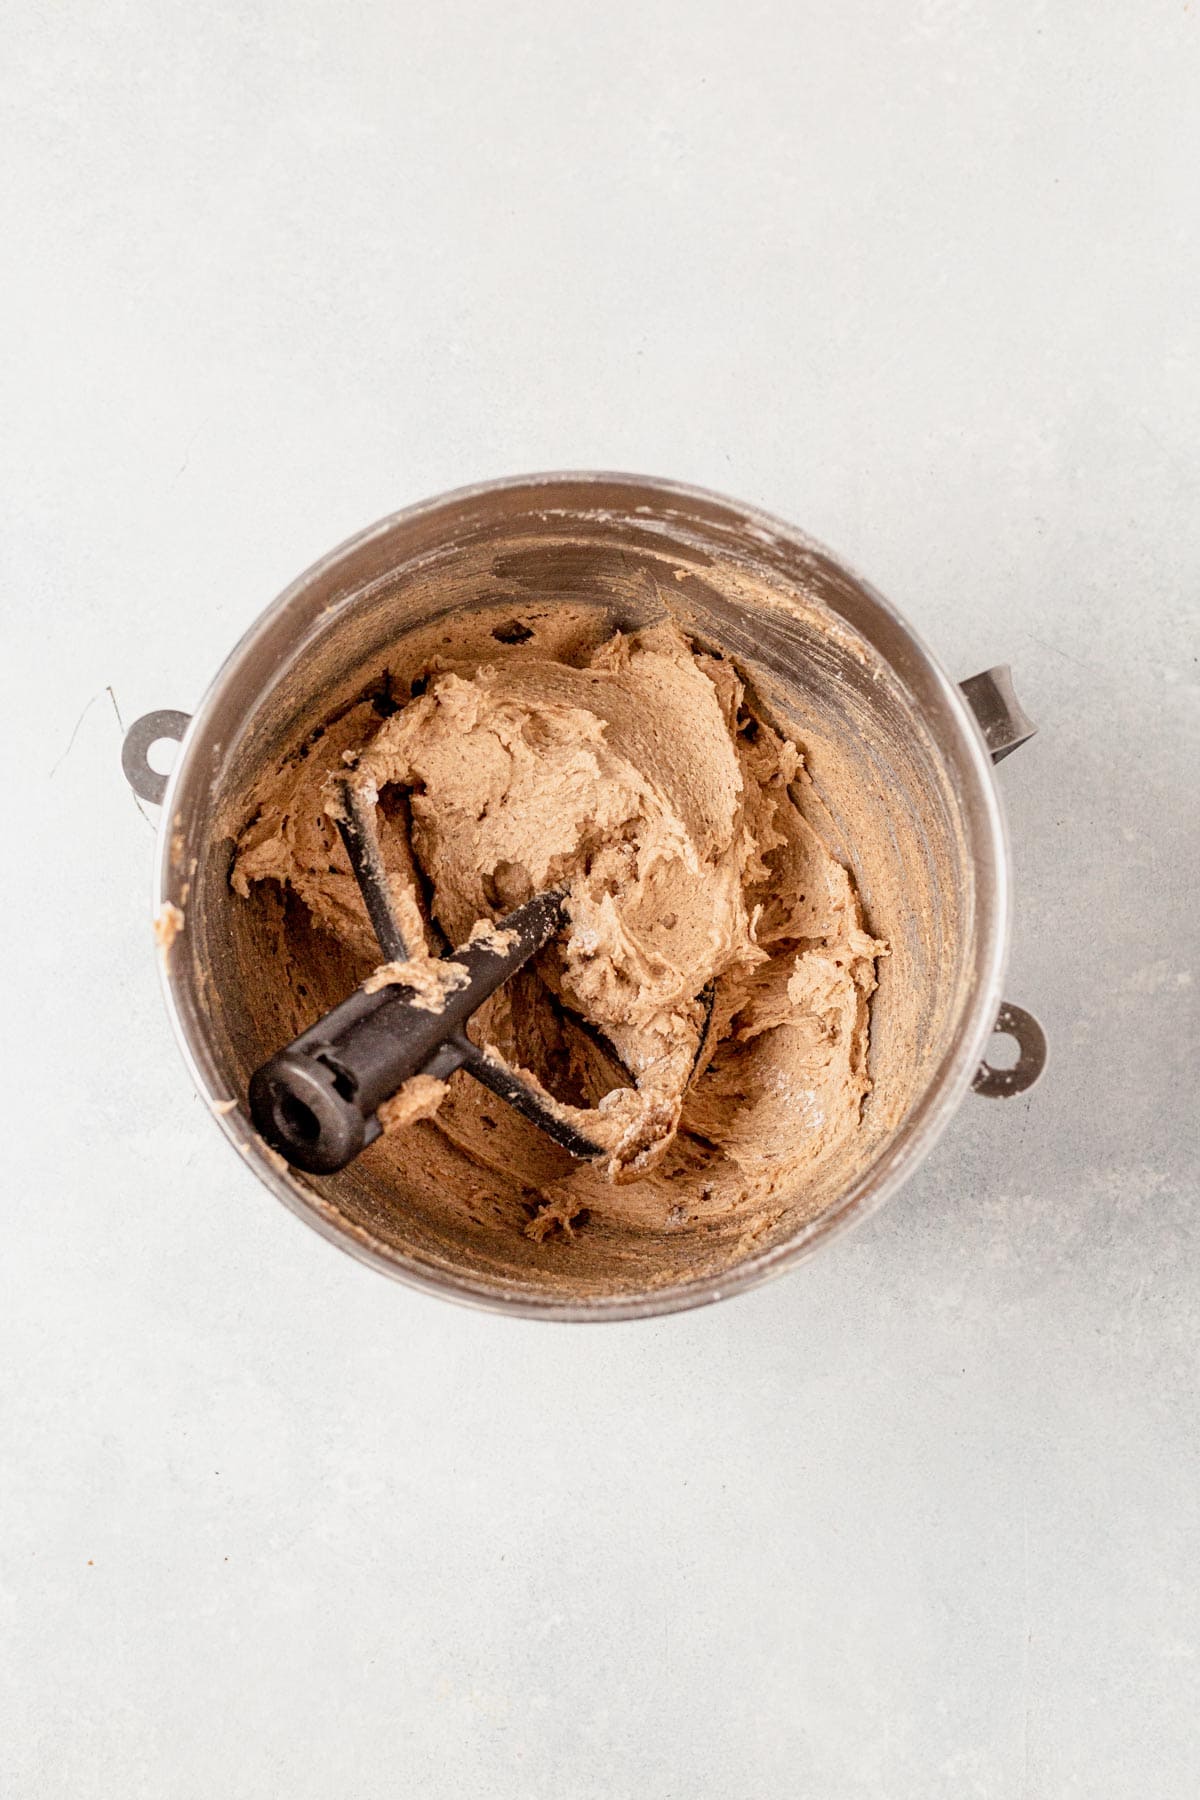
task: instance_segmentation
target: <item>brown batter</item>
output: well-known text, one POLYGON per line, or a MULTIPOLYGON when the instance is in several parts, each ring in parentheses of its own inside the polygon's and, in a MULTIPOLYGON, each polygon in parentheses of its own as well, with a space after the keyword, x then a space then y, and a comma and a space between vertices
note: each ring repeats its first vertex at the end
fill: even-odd
POLYGON ((694 651, 673 622, 588 647, 493 644, 486 659, 449 648, 432 661, 405 705, 383 721, 367 702, 351 709, 263 789, 257 815, 240 836, 232 883, 245 896, 254 881, 272 880, 295 892, 318 925, 367 962, 375 943, 331 814, 330 780, 346 774, 374 801, 398 915, 417 962, 462 941, 540 890, 565 888, 569 927, 476 1015, 471 1034, 538 1079, 608 1153, 603 1166, 575 1164, 463 1074, 444 1084, 419 1076, 381 1112, 386 1137, 411 1174, 456 1183, 468 1211, 488 1178, 521 1189, 530 1236, 597 1218, 650 1230, 672 1229, 700 1212, 742 1215, 752 1236, 779 1216, 772 1205, 856 1126, 865 1091, 869 999, 882 946, 865 931, 853 883, 807 819, 803 754, 752 709, 730 661, 694 651))

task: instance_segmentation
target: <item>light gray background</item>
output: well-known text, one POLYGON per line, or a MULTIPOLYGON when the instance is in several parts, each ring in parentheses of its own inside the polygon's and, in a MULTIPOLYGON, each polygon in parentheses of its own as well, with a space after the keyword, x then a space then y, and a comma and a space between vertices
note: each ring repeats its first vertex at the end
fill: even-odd
POLYGON ((1196 1076, 1200 7, 1159 1, 619 4, 15 3, 4 8, 3 382, 4 1090, 1 1790, 8 1797, 490 1796, 500 1800, 945 1800, 1194 1795, 1200 1782, 1200 1467, 1196 1076), (119 716, 194 702, 242 628, 311 559, 381 513, 475 478, 556 466, 630 468, 705 484, 778 511, 834 546, 900 604, 957 675, 1009 658, 1042 735, 1002 770, 1015 848, 1018 908, 1008 993, 1044 1019, 1054 1062, 1036 1091, 1007 1105, 969 1101, 917 1180, 877 1219, 804 1270, 744 1300, 654 1325, 566 1329, 478 1316, 397 1288, 330 1249, 259 1189, 194 1098, 165 1023, 148 931, 151 832, 118 775, 119 716))

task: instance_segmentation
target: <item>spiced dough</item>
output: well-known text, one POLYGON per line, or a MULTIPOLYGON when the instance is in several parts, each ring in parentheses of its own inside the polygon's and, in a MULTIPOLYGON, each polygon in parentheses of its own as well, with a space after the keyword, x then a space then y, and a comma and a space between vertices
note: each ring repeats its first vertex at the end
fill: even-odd
POLYGON ((458 1184, 468 1211, 489 1179, 522 1195, 525 1230, 536 1238, 594 1217, 643 1230, 668 1230, 703 1213, 740 1216, 752 1237, 857 1124, 868 1081, 869 1002, 883 945, 866 930, 854 884, 814 826, 802 751, 760 715, 731 661, 695 649, 672 621, 575 649, 521 644, 442 651, 414 682, 408 701, 383 719, 367 700, 350 709, 266 783, 239 841, 231 882, 244 897, 258 881, 281 884, 369 970, 379 954, 335 824, 336 782, 348 776, 374 805, 395 906, 412 954, 411 983, 437 993, 436 957, 540 890, 565 889, 568 927, 476 1015, 471 1034, 538 1082, 606 1152, 601 1164, 577 1164, 461 1073, 447 1084, 419 1076, 380 1112, 386 1135, 374 1153, 399 1157, 411 1176, 458 1184))

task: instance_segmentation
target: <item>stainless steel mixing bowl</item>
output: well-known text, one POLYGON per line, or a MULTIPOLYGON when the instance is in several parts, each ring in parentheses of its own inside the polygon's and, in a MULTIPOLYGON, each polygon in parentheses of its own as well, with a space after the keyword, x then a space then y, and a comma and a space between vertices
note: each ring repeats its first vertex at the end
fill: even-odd
POLYGON ((522 478, 471 488, 404 510, 361 534, 309 569, 271 605, 232 652, 194 715, 155 712, 138 721, 125 739, 125 772, 141 798, 163 805, 154 897, 156 918, 177 907, 185 922, 161 956, 166 1002, 186 1061, 219 1126, 278 1198, 325 1236, 384 1273, 446 1296, 520 1314, 563 1319, 623 1318, 663 1313, 717 1300, 791 1267, 879 1206, 917 1168, 971 1085, 990 1095, 1022 1091, 1040 1072, 1045 1043, 1034 1019, 1000 1001, 1009 916, 1009 863, 993 763, 1032 733, 1002 668, 956 685, 885 599, 792 527, 711 494, 648 479, 592 473, 522 478), (252 782, 379 677, 400 639, 466 606, 503 621, 534 602, 600 606, 614 626, 634 627, 662 614, 664 600, 693 637, 734 657, 764 705, 803 746, 834 850, 855 872, 870 928, 890 942, 873 1005, 870 1064, 874 1087, 852 1140, 755 1243, 665 1233, 640 1261, 603 1242, 548 1259, 520 1233, 469 1236, 429 1192, 361 1162, 324 1181, 293 1173, 255 1135, 244 1104, 248 1072, 290 1035, 246 973, 282 947, 282 911, 239 901, 228 885, 232 845, 252 782), (1018 1039, 1014 1068, 988 1068, 983 1053, 996 1027, 1018 1039), (162 737, 183 739, 169 780, 151 770, 147 752, 162 737))

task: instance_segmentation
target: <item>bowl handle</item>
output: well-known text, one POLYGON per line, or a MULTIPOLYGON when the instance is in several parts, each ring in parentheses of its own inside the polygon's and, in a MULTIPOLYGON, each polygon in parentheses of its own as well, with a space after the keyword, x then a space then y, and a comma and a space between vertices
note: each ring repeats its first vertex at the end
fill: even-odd
POLYGON ((178 741, 182 739, 192 716, 178 710, 164 709, 145 714, 133 723, 125 735, 122 746, 122 767, 128 783, 140 799, 152 804, 161 804, 169 778, 153 768, 148 761, 149 750, 157 743, 165 740, 178 741))
POLYGON ((1048 1053, 1045 1034, 1039 1022, 1026 1010, 1010 1002, 1003 1002, 1000 1007, 993 1032, 1013 1037, 1018 1047, 1018 1059, 1012 1067, 997 1068, 982 1060, 972 1082, 973 1092, 991 1098, 1005 1098, 1024 1092, 1036 1082, 1045 1067, 1048 1053))
POLYGON ((1025 743, 1036 733, 1037 727, 1024 711, 1015 693, 1010 665, 1000 664, 964 680, 959 685, 980 727, 993 762, 998 762, 1025 743))
MULTIPOLYGON (((1015 693, 1010 665, 1000 664, 962 681, 959 685, 979 725, 994 764, 1026 743, 1038 730, 1023 708, 1015 693)), ((971 1083, 976 1094, 998 1099, 1022 1093, 1032 1086, 1044 1069, 1047 1058, 1047 1044, 1043 1028, 1028 1011, 1010 1002, 1002 1003, 993 1031, 1012 1037, 1018 1045, 1018 1059, 1011 1068, 995 1068, 984 1059, 971 1083)))

